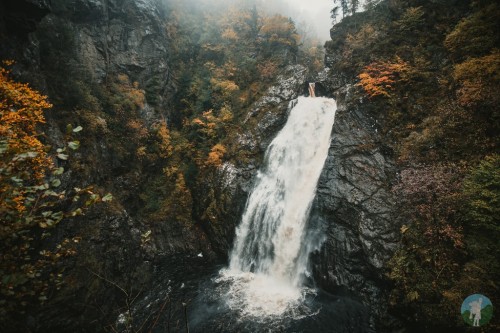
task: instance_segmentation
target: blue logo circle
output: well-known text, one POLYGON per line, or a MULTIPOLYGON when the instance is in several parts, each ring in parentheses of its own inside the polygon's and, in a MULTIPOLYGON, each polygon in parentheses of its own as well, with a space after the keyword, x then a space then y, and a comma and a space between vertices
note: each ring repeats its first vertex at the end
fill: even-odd
POLYGON ((493 315, 493 306, 489 298, 481 294, 474 294, 467 297, 463 302, 461 307, 461 311, 462 317, 467 324, 474 327, 478 327, 486 325, 491 319, 493 315))

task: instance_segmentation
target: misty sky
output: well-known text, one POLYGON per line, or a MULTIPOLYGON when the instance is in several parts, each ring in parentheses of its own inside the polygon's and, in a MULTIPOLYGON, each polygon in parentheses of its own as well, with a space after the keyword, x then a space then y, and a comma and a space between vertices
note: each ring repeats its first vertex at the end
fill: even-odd
POLYGON ((322 40, 330 39, 329 31, 332 25, 332 21, 330 17, 330 13, 333 1, 331 0, 286 0, 287 3, 299 13, 299 15, 304 17, 297 18, 300 21, 306 21, 310 26, 316 30, 318 37, 322 40))
POLYGON ((333 6, 333 0, 263 0, 264 6, 268 7, 277 12, 282 14, 291 16, 296 23, 300 23, 305 22, 310 28, 315 30, 319 38, 323 41, 330 39, 329 35, 329 31, 332 25, 332 21, 330 17, 330 12, 333 6))

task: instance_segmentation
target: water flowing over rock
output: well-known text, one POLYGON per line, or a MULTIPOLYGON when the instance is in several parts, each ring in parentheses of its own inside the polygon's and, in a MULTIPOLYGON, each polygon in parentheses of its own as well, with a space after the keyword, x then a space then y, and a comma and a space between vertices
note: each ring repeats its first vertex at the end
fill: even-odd
POLYGON ((226 162, 218 171, 219 185, 219 191, 225 198, 224 205, 228 207, 225 213, 220 216, 221 226, 216 229, 211 223, 206 223, 208 232, 212 242, 214 250, 224 256, 228 254, 233 241, 235 228, 242 215, 247 197, 251 189, 257 170, 261 166, 264 153, 271 142, 284 125, 289 111, 293 105, 294 101, 298 96, 306 77, 306 67, 299 65, 290 65, 277 77, 276 82, 259 100, 252 105, 244 120, 246 131, 238 134, 236 140, 239 150, 248 151, 251 158, 247 161, 234 160, 226 162))
POLYGON ((308 253, 301 256, 301 250, 310 240, 306 238, 304 233, 311 202, 314 197, 318 178, 328 151, 329 138, 336 108, 334 101, 323 98, 309 98, 301 97, 293 108, 285 126, 268 147, 263 168, 257 175, 257 179, 249 199, 239 227, 230 261, 231 269, 268 274, 295 285, 299 284, 300 278, 307 266, 308 253))

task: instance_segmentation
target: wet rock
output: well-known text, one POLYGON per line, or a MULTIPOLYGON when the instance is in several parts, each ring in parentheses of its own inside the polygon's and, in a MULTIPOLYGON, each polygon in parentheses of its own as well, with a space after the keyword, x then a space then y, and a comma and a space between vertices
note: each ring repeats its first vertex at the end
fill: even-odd
POLYGON ((18 36, 22 38, 27 38, 27 34, 36 30, 36 28, 41 19, 50 12, 50 2, 47 0, 5 0, 0 3, 0 38, 2 38, 3 33, 5 33, 18 36))
MULTIPOLYGON (((326 235, 324 243, 320 251, 313 256, 313 270, 318 284, 325 289, 334 292, 345 291, 360 298, 372 309, 374 318, 383 315, 386 307, 387 295, 384 265, 394 252, 398 239, 398 226, 395 205, 395 199, 390 189, 396 172, 394 163, 377 130, 376 120, 370 118, 363 109, 363 105, 352 99, 351 85, 347 85, 335 91, 338 107, 332 133, 331 144, 328 157, 318 184, 317 194, 313 208, 313 220, 318 220, 326 235)), ((336 78, 333 82, 325 82, 331 87, 336 87, 336 78)))

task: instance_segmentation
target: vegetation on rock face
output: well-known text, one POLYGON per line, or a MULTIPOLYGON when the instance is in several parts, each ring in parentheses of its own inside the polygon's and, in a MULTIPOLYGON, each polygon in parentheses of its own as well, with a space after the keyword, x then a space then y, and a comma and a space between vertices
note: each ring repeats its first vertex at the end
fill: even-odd
MULTIPOLYGON (((389 277, 394 283, 391 298, 392 312, 420 329, 431 330, 460 327, 463 323, 458 310, 464 298, 470 294, 479 292, 489 296, 494 304, 500 302, 500 292, 496 282, 500 274, 498 258, 499 238, 498 197, 500 193, 498 178, 499 88, 500 59, 498 38, 500 7, 497 2, 485 0, 448 3, 435 1, 398 0, 381 2, 368 11, 348 17, 332 29, 333 40, 326 44, 332 73, 339 72, 349 77, 359 79, 357 95, 370 98, 367 106, 383 123, 380 129, 392 146, 400 170, 398 182, 393 189, 402 204, 401 246, 389 263, 389 277)), ((486 329, 495 330, 500 325, 494 319, 486 329)))
MULTIPOLYGON (((131 282, 139 273, 143 282, 149 277, 135 266, 126 272, 121 260, 136 256, 141 262, 155 260, 169 251, 161 233, 176 232, 181 238, 195 235, 201 243, 205 237, 199 225, 207 224, 216 228, 228 207, 228 197, 219 187, 221 180, 218 173, 224 162, 248 154, 236 147, 236 137, 242 130, 242 120, 247 108, 260 98, 273 83, 276 76, 290 64, 303 63, 312 73, 322 68, 323 51, 319 42, 301 37, 292 19, 279 15, 267 15, 245 1, 229 1, 222 5, 206 1, 158 1, 151 5, 159 12, 143 13, 153 24, 146 29, 137 22, 134 11, 139 9, 134 1, 124 1, 122 6, 88 6, 53 0, 49 17, 40 23, 32 37, 37 42, 35 50, 39 59, 28 59, 39 66, 31 79, 46 91, 54 106, 47 113, 51 132, 46 141, 60 143, 64 138, 71 141, 55 153, 60 158, 53 160, 36 124, 43 122, 42 109, 48 106, 47 99, 34 93, 39 108, 32 116, 31 148, 14 152, 13 146, 1 145, 2 160, 21 154, 24 168, 39 162, 39 178, 32 176, 20 183, 13 182, 12 175, 2 176, 2 197, 19 192, 19 186, 30 191, 33 186, 40 186, 33 195, 48 196, 41 202, 55 204, 50 215, 44 210, 34 210, 31 201, 13 197, 10 211, 42 213, 42 218, 22 227, 26 242, 19 239, 2 245, 2 253, 10 253, 10 247, 23 247, 23 252, 8 255, 2 270, 16 270, 31 277, 18 283, 14 276, 2 282, 2 292, 20 300, 11 309, 18 310, 24 296, 50 300, 61 293, 50 293, 51 285, 59 283, 70 275, 72 285, 62 293, 85 289, 85 295, 109 310, 105 317, 118 315, 117 295, 103 284, 108 280, 117 285, 131 285, 130 294, 141 293, 140 286, 131 282), (127 33, 112 34, 125 26, 135 32, 152 29, 154 33, 146 39, 161 39, 160 47, 168 46, 168 77, 146 77, 151 70, 118 62, 130 53, 118 54, 127 43, 127 33), (111 190, 116 200, 113 205, 96 209, 100 216, 85 218, 85 228, 74 226, 82 238, 62 240, 45 230, 67 215, 78 214, 80 203, 71 201, 75 197, 82 201, 86 192, 91 204, 100 199, 88 189, 69 189, 82 182, 111 190), (51 267, 48 262, 74 252, 76 241, 82 249, 69 274, 59 275, 64 268, 57 259, 51 267), (28 264, 16 269, 13 264, 26 259, 28 264), (67 160, 68 151, 78 147, 79 151, 67 160), (134 239, 135 227, 146 238, 134 239), (22 200, 29 207, 23 210, 15 205, 22 200), (38 282, 33 294, 27 283, 38 282), (97 253, 94 246, 110 253, 97 253), (99 293, 111 297, 101 301, 99 293), (117 254, 122 259, 105 257, 117 254), (110 238, 130 237, 118 241, 110 238), (65 136, 66 123, 71 125, 65 136), (79 141, 72 141, 71 136, 77 136, 79 141), (83 126, 85 135, 78 132, 83 126), (64 177, 62 184, 56 179, 64 177), (90 15, 80 15, 80 10, 90 15)), ((63 224, 57 229, 61 235, 74 234, 73 229, 63 224)), ((182 244, 177 247, 196 248, 200 244, 182 244)))
MULTIPOLYGON (((89 187, 85 188, 63 189, 61 180, 69 151, 78 149, 80 143, 76 140, 68 142, 66 147, 58 148, 54 155, 59 162, 49 154, 50 147, 42 142, 40 127, 45 122, 44 111, 52 107, 47 98, 25 84, 18 83, 12 80, 6 67, 13 63, 6 61, 0 69, 0 257, 0 317, 2 321, 13 313, 23 313, 34 300, 42 303, 47 300, 50 292, 61 287, 63 281, 62 277, 64 269, 61 265, 61 258, 74 255, 80 237, 67 238, 50 243, 43 240, 52 238, 51 234, 58 224, 65 219, 83 214, 84 209, 97 202, 111 200, 109 195, 102 198, 89 187)), ((73 128, 69 126, 67 139, 81 131, 81 127, 73 128)))
POLYGON ((192 218, 209 221, 214 227, 218 219, 215 206, 224 205, 225 200, 221 191, 209 190, 209 200, 202 188, 219 185, 207 183, 217 182, 216 174, 219 167, 226 161, 245 154, 235 144, 236 136, 243 131, 242 120, 246 109, 260 97, 274 81, 275 77, 289 64, 304 63, 312 72, 321 69, 322 53, 315 42, 300 36, 293 21, 281 15, 267 15, 251 3, 237 2, 222 4, 193 1, 169 1, 166 10, 166 31, 172 43, 173 52, 171 58, 177 83, 177 91, 173 103, 173 110, 170 114, 168 126, 173 136, 178 137, 170 161, 166 162, 166 172, 171 176, 175 172, 183 177, 192 195, 192 207, 187 213, 196 212, 192 218), (185 148, 180 148, 179 140, 183 142, 185 148))

